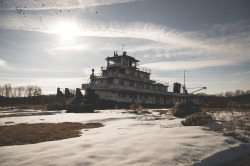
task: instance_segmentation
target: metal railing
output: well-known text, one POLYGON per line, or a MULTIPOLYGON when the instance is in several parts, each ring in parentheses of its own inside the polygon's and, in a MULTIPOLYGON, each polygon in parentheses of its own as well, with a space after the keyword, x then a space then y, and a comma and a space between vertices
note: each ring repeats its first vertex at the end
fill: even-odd
MULTIPOLYGON (((139 65, 137 65, 137 69, 140 71, 145 72, 150 74, 151 73, 151 69, 144 67, 143 67, 139 65)), ((102 66, 101 69, 102 70, 107 70, 107 67, 106 66, 102 66)), ((120 64, 116 65, 109 65, 112 66, 120 66, 120 64)), ((126 64, 125 66, 127 66, 126 64)))
POLYGON ((109 74, 111 73, 107 74, 104 74, 101 76, 106 77, 113 77, 122 78, 129 79, 137 81, 141 81, 149 83, 151 81, 148 79, 137 76, 127 74, 119 73, 115 73, 109 74))
POLYGON ((139 65, 137 65, 138 70, 141 71, 151 74, 151 69, 144 67, 143 67, 139 65))
POLYGON ((156 80, 151 80, 155 82, 154 84, 158 84, 166 86, 169 86, 169 83, 164 81, 156 80))
POLYGON ((128 97, 124 97, 112 96, 100 96, 100 98, 108 100, 114 100, 120 102, 129 102, 138 103, 153 104, 155 103, 155 100, 147 99, 136 99, 128 97))
POLYGON ((167 91, 165 91, 161 89, 148 89, 135 87, 129 86, 120 85, 116 84, 111 84, 103 83, 101 84, 95 84, 91 85, 91 88, 102 89, 118 90, 123 91, 132 91, 140 93, 140 92, 145 93, 161 94, 165 94, 169 92, 167 91))
POLYGON ((101 69, 102 70, 107 70, 107 67, 106 66, 102 66, 101 69))

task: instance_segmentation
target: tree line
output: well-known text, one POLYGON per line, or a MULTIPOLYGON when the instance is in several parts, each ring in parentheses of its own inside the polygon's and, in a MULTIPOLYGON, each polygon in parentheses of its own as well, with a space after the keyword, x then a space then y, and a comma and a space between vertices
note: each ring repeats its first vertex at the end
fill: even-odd
POLYGON ((7 97, 25 97, 38 96, 42 95, 42 88, 38 86, 34 85, 20 86, 13 87, 10 83, 6 83, 8 84, 0 85, 0 96, 7 97))
POLYGON ((250 94, 250 90, 245 90, 247 91, 241 90, 237 90, 233 92, 229 91, 228 91, 224 93, 218 94, 226 97, 228 97, 241 96, 245 95, 249 95, 250 94))
POLYGON ((225 107, 233 103, 237 103, 242 105, 242 108, 250 108, 249 104, 250 100, 250 90, 245 90, 247 91, 241 90, 238 90, 234 91, 226 91, 228 92, 213 95, 209 95, 204 93, 199 93, 194 95, 199 99, 199 100, 201 104, 207 104, 211 106, 209 107, 225 107))
POLYGON ((234 97, 248 95, 250 94, 250 90, 245 90, 247 91, 241 90, 236 90, 234 91, 226 91, 225 93, 221 93, 213 95, 211 95, 204 93, 198 93, 195 95, 202 96, 212 96, 227 97, 234 97))

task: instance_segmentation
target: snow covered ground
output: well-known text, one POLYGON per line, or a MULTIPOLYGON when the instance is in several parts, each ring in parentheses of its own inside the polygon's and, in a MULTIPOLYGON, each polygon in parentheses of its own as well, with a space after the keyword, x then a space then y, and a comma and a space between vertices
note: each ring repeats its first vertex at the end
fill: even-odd
POLYGON ((92 165, 96 166, 113 165, 132 165, 145 166, 149 165, 156 166, 172 166, 176 165, 180 166, 189 165, 220 165, 225 164, 234 160, 241 156, 250 152, 250 144, 243 144, 239 141, 231 137, 224 137, 221 133, 210 131, 205 127, 186 127, 181 125, 181 118, 176 118, 169 114, 164 114, 160 117, 155 111, 151 114, 134 114, 130 113, 126 110, 102 110, 97 113, 76 114, 74 113, 65 113, 65 111, 17 110, 8 110, 6 111, 0 111, 0 115, 8 115, 12 114, 23 115, 30 115, 28 116, 12 117, 0 118, 0 126, 13 125, 21 123, 49 123, 72 122, 79 122, 81 123, 94 122, 104 123, 104 127, 86 130, 84 128, 80 137, 56 141, 52 141, 26 145, 6 146, 0 147, 0 166, 31 165, 78 165, 85 166, 92 165))

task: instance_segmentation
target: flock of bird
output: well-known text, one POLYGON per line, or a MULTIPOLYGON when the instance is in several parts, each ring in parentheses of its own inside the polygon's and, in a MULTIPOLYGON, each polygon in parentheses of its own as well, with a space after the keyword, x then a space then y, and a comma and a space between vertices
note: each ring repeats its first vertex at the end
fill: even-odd
MULTIPOLYGON (((26 17, 26 13, 24 11, 26 7, 27 9, 28 4, 25 4, 24 7, 16 7, 15 10, 16 10, 18 14, 23 15, 21 16, 26 17)), ((57 15, 64 12, 62 11, 64 10, 56 10, 54 11, 56 15, 57 13, 57 15)), ((43 7, 45 7, 45 4, 41 2, 38 2, 42 4, 40 5, 43 7)), ((0 1, 2 5, 3 3, 4 5, 4 1, 2 0, 0 1)), ((42 21, 42 17, 40 15, 40 21, 42 21)), ((66 10, 67 13, 71 12, 69 11, 71 10, 66 10)), ((99 12, 96 11, 95 13, 97 14, 99 12)), ((38 0, 34 0, 36 1, 38 0)))

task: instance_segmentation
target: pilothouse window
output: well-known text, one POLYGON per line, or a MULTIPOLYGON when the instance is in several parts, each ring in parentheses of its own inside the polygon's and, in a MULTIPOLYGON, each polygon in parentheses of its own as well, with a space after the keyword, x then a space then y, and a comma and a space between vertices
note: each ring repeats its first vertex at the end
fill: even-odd
POLYGON ((118 59, 116 60, 109 60, 108 63, 109 66, 115 66, 120 65, 120 60, 118 59))
POLYGON ((132 67, 136 67, 136 62, 134 60, 132 63, 132 67))

